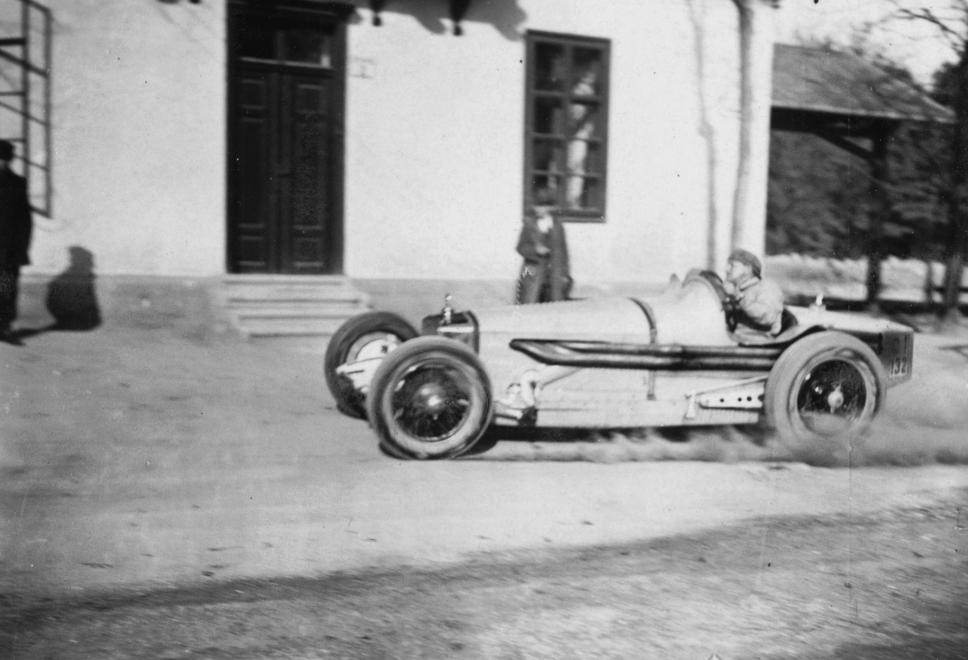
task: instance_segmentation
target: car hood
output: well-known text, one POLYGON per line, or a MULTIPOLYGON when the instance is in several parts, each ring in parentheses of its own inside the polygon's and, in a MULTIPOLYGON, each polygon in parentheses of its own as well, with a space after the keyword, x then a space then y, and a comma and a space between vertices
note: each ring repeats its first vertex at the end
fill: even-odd
POLYGON ((671 287, 665 292, 652 297, 632 298, 617 297, 502 307, 475 311, 482 334, 494 333, 522 338, 576 339, 630 343, 676 343, 688 345, 728 345, 734 342, 726 331, 724 314, 717 293, 708 285, 698 279, 671 287))
POLYGON ((651 326, 645 313, 639 305, 630 298, 606 298, 498 307, 473 311, 478 321, 481 335, 493 334, 510 335, 523 338, 561 339, 574 339, 645 343, 649 341, 651 326))

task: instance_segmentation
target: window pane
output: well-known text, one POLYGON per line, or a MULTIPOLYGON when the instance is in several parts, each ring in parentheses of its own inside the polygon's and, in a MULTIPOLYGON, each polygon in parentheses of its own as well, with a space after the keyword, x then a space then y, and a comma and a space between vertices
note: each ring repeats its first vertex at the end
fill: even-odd
POLYGON ((598 49, 576 47, 573 52, 573 85, 570 93, 578 96, 597 95, 601 92, 602 62, 602 52, 598 49))
POLYGON ((567 72, 564 46, 558 44, 538 43, 535 48, 534 78, 536 90, 544 90, 563 91, 567 80, 567 72))
POLYGON ((557 173, 562 171, 562 165, 564 161, 561 142, 557 140, 537 139, 533 141, 532 155, 533 167, 534 171, 541 171, 551 173, 557 173))
POLYGON ((538 190, 549 189, 554 195, 556 199, 560 200, 561 198, 559 191, 560 185, 558 176, 536 175, 532 177, 532 184, 529 198, 532 200, 536 199, 538 190))
POLYGON ((239 46, 240 57, 270 60, 275 59, 275 33, 271 26, 247 24, 238 31, 240 41, 239 46))
POLYGON ((543 98, 539 97, 534 101, 533 124, 532 129, 535 133, 544 134, 564 134, 562 118, 562 105, 560 100, 556 98, 543 98))
POLYGON ((283 34, 283 46, 284 50, 283 59, 288 62, 295 62, 325 67, 331 67, 331 40, 329 34, 318 29, 306 28, 287 28, 283 34))
POLYGON ((602 148, 600 143, 574 140, 568 143, 566 165, 566 172, 583 175, 588 174, 601 174, 603 169, 602 155, 602 148))
POLYGON ((573 176, 566 180, 565 208, 570 210, 593 209, 599 209, 603 208, 601 197, 601 181, 596 178, 573 176))
POLYGON ((588 139, 595 138, 600 136, 599 107, 598 103, 574 102, 568 105, 569 122, 568 133, 569 137, 581 139, 588 139))
POLYGON ((572 183, 583 178, 587 171, 586 163, 588 156, 588 142, 576 140, 569 142, 567 149, 567 157, 566 166, 568 174, 568 181, 569 199, 578 198, 571 194, 572 190, 572 183))

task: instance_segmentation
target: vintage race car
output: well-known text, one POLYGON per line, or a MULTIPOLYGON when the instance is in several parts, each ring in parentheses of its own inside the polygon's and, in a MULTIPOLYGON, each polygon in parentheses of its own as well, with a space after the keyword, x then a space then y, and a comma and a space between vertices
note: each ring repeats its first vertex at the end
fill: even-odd
POLYGON ((588 428, 594 429, 764 423, 793 448, 815 447, 858 439, 885 404, 887 388, 911 378, 914 332, 904 325, 853 314, 829 312, 821 304, 784 309, 782 334, 742 339, 735 332, 735 314, 719 277, 710 271, 691 271, 682 282, 674 279, 664 293, 648 298, 602 298, 464 311, 453 310, 448 296, 441 312, 424 318, 420 334, 403 319, 388 312, 369 312, 348 320, 332 337, 325 356, 325 378, 341 412, 368 419, 384 451, 396 457, 422 459, 454 457, 470 450, 490 426, 588 428))

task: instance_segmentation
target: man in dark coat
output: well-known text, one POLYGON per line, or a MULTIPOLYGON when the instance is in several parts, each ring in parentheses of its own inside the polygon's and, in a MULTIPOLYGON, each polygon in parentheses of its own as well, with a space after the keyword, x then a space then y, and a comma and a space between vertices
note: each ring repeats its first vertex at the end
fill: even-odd
POLYGON ((10 141, 0 140, 0 341, 19 345, 21 343, 11 326, 17 315, 17 301, 19 290, 20 267, 30 264, 28 254, 32 231, 32 217, 25 179, 11 171, 10 164, 14 155, 14 146, 10 141))
POLYGON ((539 193, 530 213, 525 214, 516 250, 524 259, 517 284, 516 304, 524 304, 564 300, 568 299, 572 283, 567 246, 564 229, 551 203, 550 194, 539 193))

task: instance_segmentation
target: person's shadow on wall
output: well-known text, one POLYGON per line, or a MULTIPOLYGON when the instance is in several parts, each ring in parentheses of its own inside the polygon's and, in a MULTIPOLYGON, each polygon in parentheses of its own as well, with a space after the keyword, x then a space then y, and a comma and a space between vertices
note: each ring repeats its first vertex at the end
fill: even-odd
POLYGON ((66 270, 58 275, 49 283, 46 298, 46 308, 55 321, 48 329, 53 330, 88 331, 98 327, 102 320, 95 287, 94 256, 89 250, 78 246, 73 246, 68 249, 70 261, 66 270))

